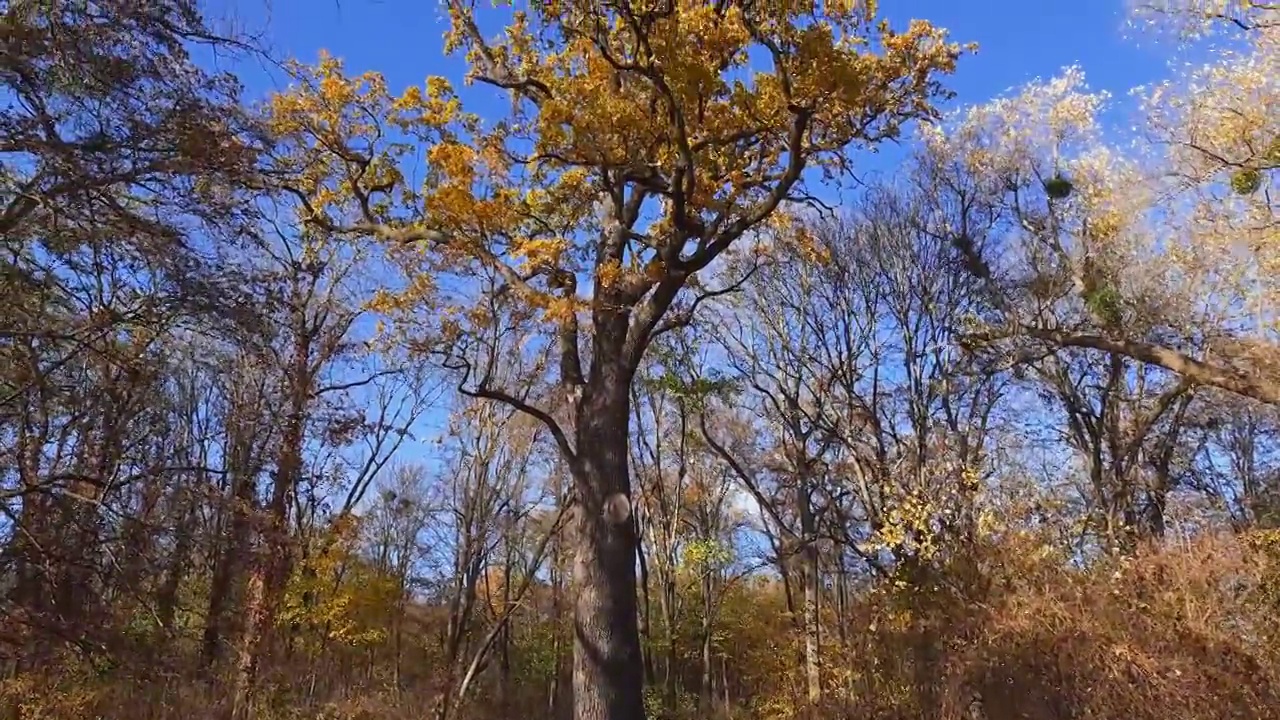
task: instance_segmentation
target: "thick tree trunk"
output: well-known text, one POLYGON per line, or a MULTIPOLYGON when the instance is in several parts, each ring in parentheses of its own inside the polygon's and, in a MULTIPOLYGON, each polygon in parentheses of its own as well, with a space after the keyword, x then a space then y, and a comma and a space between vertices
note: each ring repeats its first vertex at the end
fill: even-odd
POLYGON ((573 687, 575 720, 643 720, 643 666, 637 621, 636 540, 632 516, 628 462, 629 374, 620 363, 598 357, 578 407, 576 430, 577 454, 573 472, 578 503, 574 515, 576 549, 574 575, 576 597, 573 687))

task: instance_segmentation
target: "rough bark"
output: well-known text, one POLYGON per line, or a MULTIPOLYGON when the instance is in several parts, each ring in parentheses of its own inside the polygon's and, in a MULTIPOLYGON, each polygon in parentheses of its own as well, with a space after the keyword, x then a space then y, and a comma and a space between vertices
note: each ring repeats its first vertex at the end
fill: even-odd
POLYGON ((246 719, 252 717, 251 700, 257 658, 255 654, 259 634, 263 625, 265 586, 264 565, 258 562, 250 573, 246 589, 244 607, 247 618, 245 631, 237 648, 231 715, 234 720, 246 719))
MULTIPOLYGON (((637 617, 636 540, 631 513, 628 450, 629 393, 631 374, 621 362, 611 362, 605 352, 598 356, 578 407, 576 434, 577 453, 573 473, 578 502, 574 517, 576 552, 574 565, 575 599, 573 691, 575 720, 644 720, 643 691, 643 669, 637 617)), ((597 337, 597 350, 603 344, 597 337)))

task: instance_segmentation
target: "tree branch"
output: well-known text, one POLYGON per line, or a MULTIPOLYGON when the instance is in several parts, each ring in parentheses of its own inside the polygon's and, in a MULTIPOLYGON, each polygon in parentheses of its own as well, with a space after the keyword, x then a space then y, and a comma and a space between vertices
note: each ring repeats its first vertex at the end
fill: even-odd
POLYGON ((1022 336, 1029 337, 1063 347, 1074 347, 1092 349, 1124 355, 1140 361, 1158 365, 1183 376, 1195 383, 1215 387, 1268 404, 1280 405, 1280 382, 1262 376, 1260 372, 1247 373, 1238 369, 1203 361, 1176 350, 1156 344, 1130 340, 1108 338, 1100 335, 1085 333, 1072 333, 1064 331, 1024 326, 1012 331, 974 333, 967 337, 983 342, 1022 336))
POLYGON ((499 401, 542 422, 549 430, 566 460, 571 463, 576 461, 577 455, 562 427, 550 413, 530 403, 526 400, 499 389, 488 387, 488 377, 483 378, 473 390, 466 387, 472 371, 472 364, 464 360, 451 364, 446 359, 444 366, 449 369, 463 371, 463 377, 457 386, 458 392, 469 397, 499 401))

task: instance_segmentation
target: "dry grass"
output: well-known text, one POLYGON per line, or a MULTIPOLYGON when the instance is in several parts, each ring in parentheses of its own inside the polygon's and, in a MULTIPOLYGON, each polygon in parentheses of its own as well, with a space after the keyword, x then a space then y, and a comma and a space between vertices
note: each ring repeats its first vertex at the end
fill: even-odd
MULTIPOLYGON (((1072 570, 1014 547, 989 551, 980 577, 955 571, 933 590, 878 590, 853 610, 843 643, 830 632, 826 652, 828 699, 820 717, 950 720, 1061 720, 1280 719, 1280 534, 1258 534, 1245 537, 1212 537, 1176 549, 1148 550, 1128 559, 1101 563, 1087 571, 1072 570)), ((98 718, 105 720, 220 720, 228 713, 226 687, 212 678, 143 664, 94 673, 70 661, 63 670, 26 674, 0 685, 0 699, 14 720, 98 718)), ((384 662, 289 661, 267 668, 265 689, 257 695, 252 716, 266 720, 417 720, 429 714, 440 694, 440 676, 429 653, 406 656, 398 691, 384 662)), ((700 717, 779 718, 804 716, 800 682, 775 674, 750 695, 700 717)), ((547 707, 545 678, 508 688, 507 710, 500 707, 492 681, 455 718, 499 718, 547 707)), ((760 632, 785 633, 785 623, 767 623, 755 628, 725 628, 745 635, 728 645, 745 653, 761 644, 760 632)), ((792 648, 792 639, 783 637, 776 647, 792 648)), ((745 667, 757 660, 736 658, 745 667)), ((760 598, 762 608, 777 600, 760 598)))

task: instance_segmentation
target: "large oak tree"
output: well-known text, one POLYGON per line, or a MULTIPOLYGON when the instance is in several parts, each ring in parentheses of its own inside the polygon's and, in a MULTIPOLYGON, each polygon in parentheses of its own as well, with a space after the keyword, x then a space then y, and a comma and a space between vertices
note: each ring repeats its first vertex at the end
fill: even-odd
POLYGON ((512 405, 546 423, 570 469, 575 485, 575 717, 642 718, 642 667, 636 616, 635 550, 627 445, 631 379, 653 338, 686 324, 700 297, 713 292, 696 277, 735 243, 807 198, 805 171, 846 172, 855 151, 896 137, 905 122, 933 116, 940 75, 951 71, 962 50, 926 21, 914 21, 899 31, 877 18, 874 3, 645 2, 548 2, 510 13, 504 34, 489 41, 479 26, 492 18, 466 2, 450 1, 446 50, 466 53, 471 79, 511 93, 510 114, 498 119, 467 113, 450 84, 440 77, 393 97, 378 74, 347 78, 335 58, 298 70, 300 83, 272 101, 275 129, 295 142, 280 155, 277 173, 302 202, 306 221, 328 231, 379 239, 406 270, 406 281, 383 296, 385 309, 438 309, 415 315, 419 326, 435 318, 432 349, 463 374, 466 392, 512 405), (560 390, 558 405, 537 404, 490 379, 494 348, 486 331, 497 314, 524 329, 528 347, 550 358, 548 377, 560 390), (403 160, 422 152, 427 163, 424 182, 411 186, 403 160))

